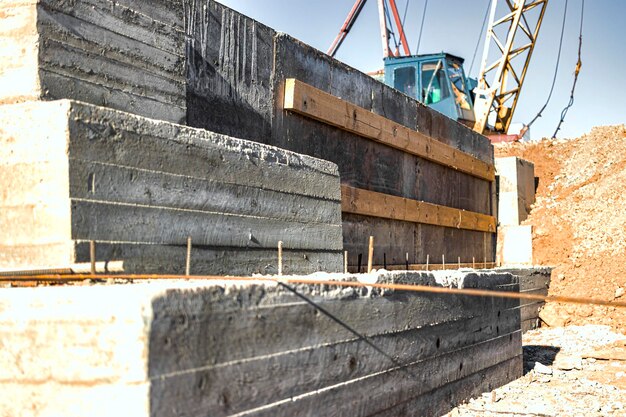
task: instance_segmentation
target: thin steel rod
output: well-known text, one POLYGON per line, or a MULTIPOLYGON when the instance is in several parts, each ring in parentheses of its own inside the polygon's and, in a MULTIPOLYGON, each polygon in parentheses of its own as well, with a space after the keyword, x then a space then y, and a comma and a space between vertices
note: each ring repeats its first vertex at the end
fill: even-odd
POLYGON ((190 235, 187 239, 187 244, 186 261, 185 276, 190 276, 191 256, 192 243, 192 239, 190 235))
POLYGON ((367 273, 371 273, 371 272, 373 268, 373 263, 374 243, 374 237, 370 235, 369 239, 368 258, 368 260, 367 273))
POLYGON ((279 241, 278 244, 278 275, 282 277, 283 271, 283 241, 279 241))
POLYGON ((95 242, 94 240, 90 240, 89 244, 90 252, 90 269, 91 275, 95 275, 96 273, 96 251, 95 242))
MULTIPOLYGON (((374 288, 391 290, 416 292, 503 298, 565 303, 606 306, 618 308, 626 308, 626 302, 608 301, 589 298, 558 296, 547 296, 514 292, 461 288, 435 287, 431 286, 408 284, 378 283, 371 284, 352 281, 340 281, 318 280, 305 278, 285 277, 281 278, 259 277, 210 276, 154 275, 126 275, 104 274, 97 277, 101 279, 134 280, 194 280, 217 281, 262 281, 278 283, 319 285, 360 288, 374 288)), ((45 282, 76 282, 93 279, 89 273, 80 275, 44 275, 29 277, 0 277, 0 282, 12 282, 21 281, 30 282, 34 281, 45 282)))

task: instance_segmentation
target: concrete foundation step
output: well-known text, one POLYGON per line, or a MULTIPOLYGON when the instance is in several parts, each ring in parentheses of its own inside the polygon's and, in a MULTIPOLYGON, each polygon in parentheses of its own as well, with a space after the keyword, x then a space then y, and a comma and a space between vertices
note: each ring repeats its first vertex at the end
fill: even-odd
POLYGON ((308 273, 320 270, 334 272, 342 270, 342 235, 339 175, 335 164, 269 146, 68 100, 0 106, 0 247, 0 268, 61 266, 90 261, 89 241, 96 241, 96 261, 123 261, 126 272, 182 273, 185 269, 187 238, 192 237, 192 274, 230 274, 275 273, 277 266, 277 243, 283 240, 285 272, 308 273))

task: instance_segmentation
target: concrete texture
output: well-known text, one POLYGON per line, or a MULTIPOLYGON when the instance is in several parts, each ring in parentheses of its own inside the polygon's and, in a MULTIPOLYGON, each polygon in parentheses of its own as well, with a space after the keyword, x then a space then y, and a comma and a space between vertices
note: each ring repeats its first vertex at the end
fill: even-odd
MULTIPOLYGON (((250 139, 335 162, 339 167, 342 184, 364 189, 487 214, 491 214, 491 190, 488 182, 324 124, 283 110, 284 82, 286 78, 295 78, 319 89, 446 143, 489 163, 493 163, 493 150, 489 141, 476 133, 360 72, 285 34, 279 33, 211 0, 189 3, 186 20, 188 67, 187 75, 188 91, 187 124, 250 139)), ((495 261, 495 235, 344 214, 344 248, 350 252, 350 266, 356 266, 358 255, 367 255, 363 248, 371 234, 375 236, 377 244, 374 263, 404 264, 407 251, 411 263, 425 263, 428 255, 439 258, 444 254, 450 259, 461 257, 461 262, 471 262, 473 258, 495 261)))
MULTIPOLYGON (((513 300, 368 289, 337 288, 317 285, 285 285, 259 282, 198 282, 190 281, 124 285, 10 289, 0 289, 0 415, 23 416, 115 416, 215 416, 238 415, 305 416, 440 415, 466 399, 521 377, 522 367, 519 301, 513 300)), ((437 273, 380 273, 369 276, 376 281, 519 291, 518 279, 509 273, 444 271, 437 273)), ((354 280, 355 276, 319 275, 315 278, 354 280)))
MULTIPOLYGON (((532 267, 530 268, 499 268, 498 272, 510 273, 518 278, 521 293, 542 295, 547 297, 551 279, 552 268, 546 267, 532 267)), ((539 328, 541 324, 539 313, 545 304, 544 301, 521 300, 520 305, 520 315, 522 332, 539 328)))
MULTIPOLYGON (((138 1, 83 0, 79 1, 11 0, 0 5, 3 14, 0 41, 0 103, 36 100, 73 99, 268 144, 334 162, 338 165, 342 183, 355 187, 486 214, 492 213, 490 183, 474 177, 282 110, 284 78, 293 77, 446 143, 489 163, 493 163, 493 150, 489 141, 482 136, 392 89, 304 44, 210 0, 138 1)), ((348 215, 344 219, 344 248, 354 255, 350 262, 355 267, 358 254, 366 255, 362 248, 372 233, 385 249, 376 251, 374 263, 404 264, 407 251, 410 263, 425 263, 427 257, 446 257, 468 263, 474 258, 491 262, 495 260, 495 235, 348 215)))
POLYGON ((498 221, 501 226, 519 226, 529 215, 531 208, 535 201, 535 185, 534 164, 528 161, 515 157, 495 158, 496 174, 499 178, 498 187, 498 221))
POLYGON ((0 106, 0 169, 3 192, 0 196, 0 268, 64 266, 89 260, 88 240, 97 241, 97 261, 124 260, 128 272, 180 273, 184 271, 187 237, 192 236, 192 272, 199 274, 248 274, 258 272, 276 272, 277 241, 284 241, 286 272, 338 271, 342 269, 342 237, 338 172, 334 164, 268 146, 81 103, 64 100, 51 102, 34 102, 0 106))
POLYGON ((183 11, 180 5, 161 0, 139 3, 129 0, 111 2, 107 0, 7 0, 0 4, 2 23, 0 27, 0 102, 7 103, 35 100, 73 99, 122 110, 149 117, 183 124, 186 116, 184 34, 182 27, 183 11))

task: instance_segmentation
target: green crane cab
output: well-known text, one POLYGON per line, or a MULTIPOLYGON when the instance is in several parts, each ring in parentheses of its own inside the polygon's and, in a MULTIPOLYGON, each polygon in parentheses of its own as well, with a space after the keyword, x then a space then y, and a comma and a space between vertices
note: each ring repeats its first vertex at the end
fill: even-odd
POLYGON ((389 57, 384 59, 384 83, 421 102, 451 118, 472 127, 475 121, 472 91, 476 84, 476 80, 467 80, 463 68, 463 59, 447 53, 418 55, 403 57, 389 57))

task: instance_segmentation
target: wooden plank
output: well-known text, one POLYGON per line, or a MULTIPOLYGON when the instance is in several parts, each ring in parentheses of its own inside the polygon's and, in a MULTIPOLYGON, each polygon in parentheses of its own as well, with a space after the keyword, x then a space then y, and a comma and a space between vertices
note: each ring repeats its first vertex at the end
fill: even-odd
POLYGON ((496 227, 496 219, 491 216, 404 198, 341 185, 342 201, 342 212, 347 213, 378 217, 417 223, 421 223, 453 228, 495 233, 496 227))
POLYGON ((429 137, 361 107, 352 104, 292 78, 286 80, 284 103, 284 109, 293 111, 297 113, 337 127, 389 146, 488 181, 495 181, 495 167, 457 149, 429 137))

